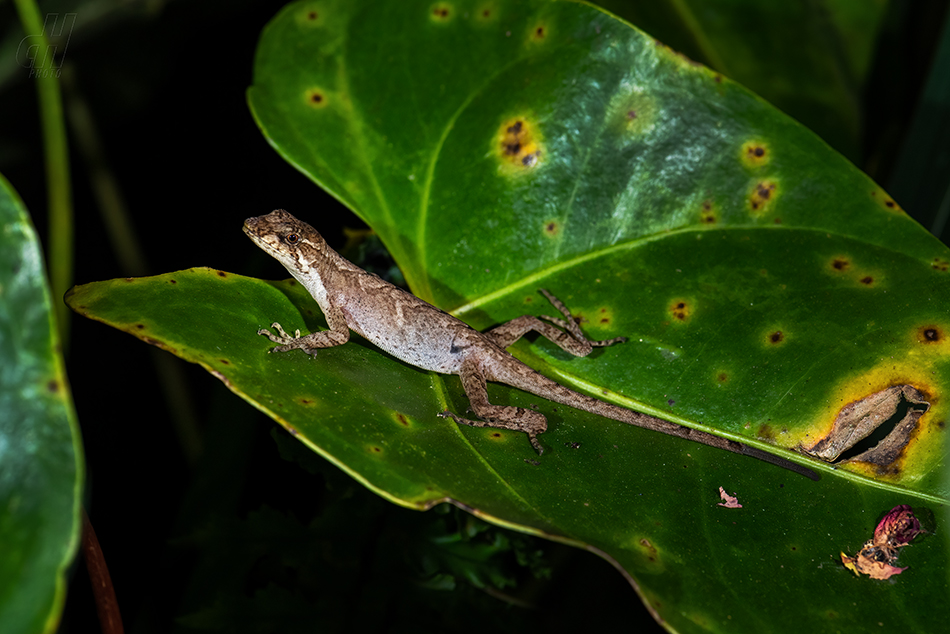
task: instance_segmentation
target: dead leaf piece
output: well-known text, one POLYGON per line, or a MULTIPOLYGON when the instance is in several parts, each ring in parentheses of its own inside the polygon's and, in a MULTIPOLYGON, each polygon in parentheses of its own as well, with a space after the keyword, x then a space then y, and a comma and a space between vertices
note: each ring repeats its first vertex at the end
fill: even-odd
POLYGON ((742 505, 738 503, 737 497, 731 496, 726 493, 723 487, 719 487, 720 498, 724 501, 716 504, 726 508, 742 508, 742 505))
POLYGON ((843 453, 870 435, 879 427, 897 414, 902 399, 914 407, 909 407, 900 422, 876 446, 849 459, 853 461, 869 462, 884 467, 895 461, 909 441, 911 433, 915 428, 919 419, 930 407, 922 393, 909 384, 890 387, 847 405, 840 410, 830 433, 804 452, 832 463, 843 453))
POLYGON ((874 579, 885 580, 908 569, 892 565, 896 559, 900 548, 912 542, 915 537, 924 531, 920 527, 919 521, 914 515, 910 505, 899 505, 890 510, 876 527, 873 538, 865 543, 854 559, 841 552, 840 556, 843 564, 858 576, 865 574, 874 579))
POLYGON ((841 557, 843 564, 857 576, 865 574, 873 579, 884 580, 901 573, 908 568, 895 567, 882 562, 873 560, 860 553, 857 558, 850 558, 841 552, 841 557))

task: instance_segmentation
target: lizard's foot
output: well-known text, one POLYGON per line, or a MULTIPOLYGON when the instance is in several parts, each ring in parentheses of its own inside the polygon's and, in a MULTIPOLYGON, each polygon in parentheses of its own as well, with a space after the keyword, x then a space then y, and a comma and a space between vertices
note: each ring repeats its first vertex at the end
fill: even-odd
POLYGON ((272 352, 284 352, 300 348, 309 354, 316 355, 316 350, 312 350, 299 342, 303 338, 299 329, 295 330, 293 336, 284 331, 279 323, 275 322, 270 325, 277 331, 277 334, 273 334, 267 329, 259 329, 256 334, 265 336, 274 343, 282 344, 269 351, 272 352))
POLYGON ((578 322, 579 318, 572 315, 565 305, 546 289, 542 288, 538 290, 548 299, 551 304, 561 312, 565 319, 543 315, 538 317, 562 328, 566 331, 579 342, 585 342, 592 347, 604 347, 619 343, 627 342, 627 337, 618 337, 607 340, 591 340, 586 337, 580 329, 578 322))

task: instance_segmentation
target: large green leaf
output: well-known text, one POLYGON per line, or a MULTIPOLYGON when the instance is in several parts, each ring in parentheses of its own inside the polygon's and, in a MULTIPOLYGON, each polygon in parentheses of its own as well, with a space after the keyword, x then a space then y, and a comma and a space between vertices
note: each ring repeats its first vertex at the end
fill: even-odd
POLYGON ((65 570, 76 552, 79 534, 79 498, 83 476, 83 463, 78 431, 53 321, 51 303, 39 243, 22 202, 4 178, 0 177, 0 362, 0 631, 11 634, 55 631, 64 602, 65 570))
MULTIPOLYGON (((266 355, 269 342, 253 333, 274 320, 291 329, 320 327, 317 307, 296 284, 262 282, 207 269, 78 286, 67 299, 73 308, 202 364, 240 394, 368 486, 397 503, 421 509, 448 499, 494 521, 591 548, 618 563, 659 617, 675 630, 798 631, 803 616, 842 631, 866 631, 871 625, 920 630, 940 627, 950 553, 945 537, 933 535, 906 549, 901 561, 912 568, 889 585, 856 578, 837 562, 839 550, 856 551, 883 512, 903 502, 938 513, 947 498, 945 428, 950 251, 909 220, 880 188, 806 130, 727 79, 678 56, 643 34, 592 7, 573 3, 311 2, 288 6, 263 32, 249 103, 275 149, 370 222, 391 249, 416 293, 482 327, 526 313, 549 313, 535 289, 546 286, 587 320, 583 327, 595 338, 625 334, 631 341, 576 360, 543 341, 516 345, 516 355, 560 381, 619 403, 778 452, 809 446, 828 431, 842 406, 896 384, 914 385, 931 404, 899 458, 885 467, 852 462, 829 465, 799 457, 824 473, 819 484, 760 462, 541 403, 552 428, 540 438, 549 450, 539 460, 521 434, 459 427, 434 413, 467 408, 458 381, 409 368, 359 340, 311 359, 301 353, 266 355), (717 507, 719 486, 739 496, 743 509, 717 507)), ((490 387, 493 401, 528 406, 538 401, 501 386, 490 387)))
POLYGON ((549 364, 562 380, 578 386, 605 385, 634 399, 628 403, 677 420, 787 447, 810 446, 829 431, 840 407, 897 384, 916 385, 933 405, 900 462, 883 469, 850 463, 847 469, 945 497, 942 386, 948 376, 947 249, 906 216, 887 194, 817 137, 732 82, 677 55, 631 27, 589 6, 571 3, 505 4, 346 4, 306 2, 286 7, 262 35, 249 101, 258 121, 278 151, 357 212, 376 229, 398 260, 414 292, 482 327, 518 316, 546 285, 604 333, 625 334, 635 342, 588 360, 565 359, 542 345, 521 353, 534 364, 549 364))

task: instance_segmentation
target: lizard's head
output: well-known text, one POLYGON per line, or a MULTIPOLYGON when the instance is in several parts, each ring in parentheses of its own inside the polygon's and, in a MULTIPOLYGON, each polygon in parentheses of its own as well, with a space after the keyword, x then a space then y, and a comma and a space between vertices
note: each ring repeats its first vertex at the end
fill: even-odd
POLYGON ((312 274, 313 264, 324 257, 328 247, 321 235, 308 224, 299 220, 284 210, 276 210, 266 215, 249 218, 244 223, 243 230, 258 246, 285 266, 291 274, 298 278, 312 274))

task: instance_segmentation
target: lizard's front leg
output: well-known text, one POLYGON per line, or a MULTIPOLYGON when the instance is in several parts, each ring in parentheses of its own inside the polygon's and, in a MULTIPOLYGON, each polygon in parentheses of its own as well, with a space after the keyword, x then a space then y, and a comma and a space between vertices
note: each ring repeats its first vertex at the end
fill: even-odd
POLYGON ((303 336, 298 328, 293 335, 286 333, 279 323, 275 322, 270 326, 275 329, 278 334, 273 334, 267 329, 259 329, 256 334, 268 337, 273 342, 281 344, 270 350, 270 352, 284 352, 296 349, 300 349, 309 355, 316 356, 318 349, 333 347, 347 342, 349 338, 349 330, 341 331, 331 330, 316 332, 303 336))
POLYGON ((323 308, 330 330, 311 333, 302 337, 299 328, 292 336, 285 332, 279 323, 272 323, 271 327, 275 329, 277 334, 272 334, 268 329, 259 329, 256 334, 268 337, 272 341, 281 345, 274 348, 269 352, 284 352, 296 349, 300 349, 309 355, 316 356, 318 350, 344 344, 348 341, 350 331, 344 314, 340 309, 332 305, 323 308))
POLYGON ((476 427, 488 427, 518 431, 526 433, 532 446, 540 456, 544 451, 536 437, 547 429, 546 419, 540 412, 513 406, 500 406, 491 404, 488 399, 486 379, 475 363, 467 361, 462 364, 460 375, 464 391, 469 399, 472 411, 483 420, 473 420, 461 418, 446 410, 438 415, 444 418, 450 418, 458 423, 476 427))

